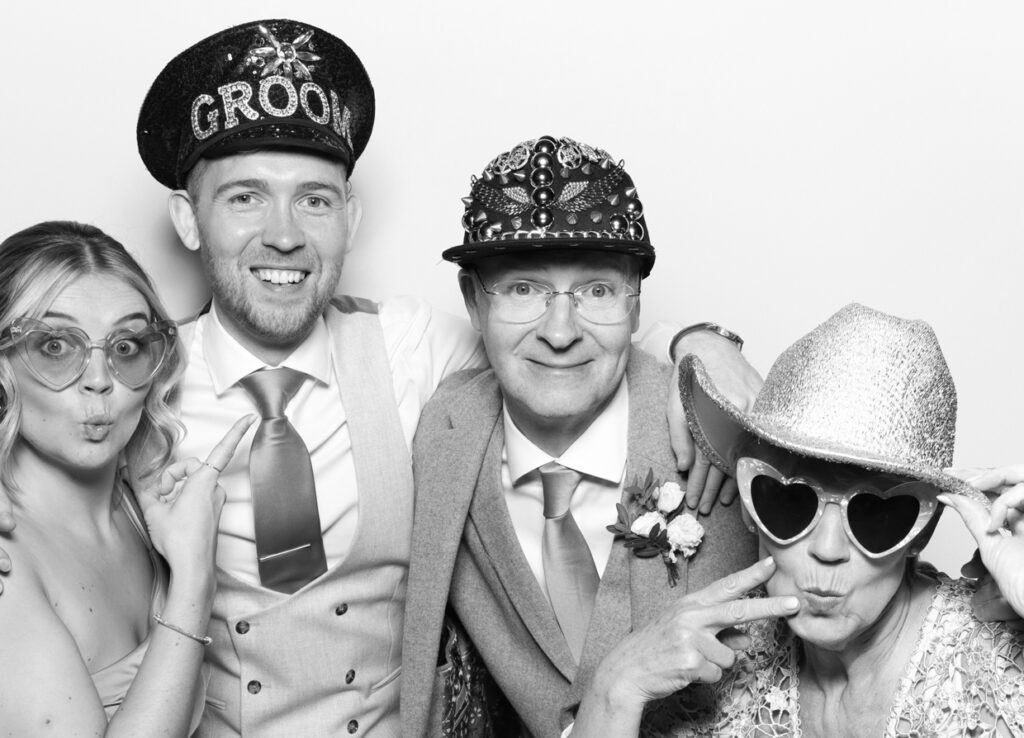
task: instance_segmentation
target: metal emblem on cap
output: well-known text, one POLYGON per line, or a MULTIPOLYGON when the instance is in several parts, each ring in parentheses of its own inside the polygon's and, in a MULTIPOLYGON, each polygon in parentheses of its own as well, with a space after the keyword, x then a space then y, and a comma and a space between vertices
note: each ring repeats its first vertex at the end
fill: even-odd
POLYGON ((289 78, 293 76, 307 80, 312 79, 311 73, 315 68, 311 62, 319 61, 321 57, 314 53, 311 45, 306 49, 300 48, 310 43, 314 34, 313 30, 308 30, 298 36, 290 43, 278 41, 272 32, 260 23, 257 28, 270 45, 251 47, 247 54, 245 65, 257 69, 262 78, 274 74, 280 74, 289 78))

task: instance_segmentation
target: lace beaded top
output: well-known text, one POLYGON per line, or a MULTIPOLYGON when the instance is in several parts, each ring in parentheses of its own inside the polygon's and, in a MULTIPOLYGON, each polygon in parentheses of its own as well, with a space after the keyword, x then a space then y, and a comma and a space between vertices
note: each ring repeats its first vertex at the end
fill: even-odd
MULTIPOLYGON (((886 723, 884 738, 1024 736, 1024 635, 1008 631, 1002 623, 983 623, 974 618, 970 603, 975 586, 970 580, 953 580, 928 568, 919 572, 935 580, 936 589, 915 650, 904 671, 886 723)), ((748 630, 753 642, 716 685, 695 685, 663 700, 650 703, 645 713, 640 736, 655 738, 685 736, 801 736, 798 693, 800 642, 781 620, 755 622, 748 630)))

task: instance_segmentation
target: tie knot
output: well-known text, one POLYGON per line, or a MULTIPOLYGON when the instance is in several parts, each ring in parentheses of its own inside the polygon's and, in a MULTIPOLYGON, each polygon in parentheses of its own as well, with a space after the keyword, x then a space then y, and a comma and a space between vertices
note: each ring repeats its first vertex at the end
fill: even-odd
POLYGON ((583 475, 556 462, 550 462, 539 467, 544 497, 544 517, 549 519, 563 517, 569 510, 571 497, 583 475))
POLYGON ((239 380, 238 384, 251 396, 263 419, 283 417, 285 408, 306 378, 304 373, 288 368, 276 368, 278 369, 257 370, 239 380))

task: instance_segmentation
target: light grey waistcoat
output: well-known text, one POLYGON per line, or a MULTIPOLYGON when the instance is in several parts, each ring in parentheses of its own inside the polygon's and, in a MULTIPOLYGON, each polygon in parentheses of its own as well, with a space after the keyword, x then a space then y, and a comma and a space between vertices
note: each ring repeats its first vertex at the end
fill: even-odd
POLYGON ((380 324, 373 304, 347 297, 325 314, 333 343, 337 376, 352 442, 358 489, 359 521, 352 548, 339 564, 291 596, 247 583, 220 569, 210 628, 213 643, 206 654, 212 670, 204 718, 196 735, 205 738, 243 735, 254 738, 347 736, 400 737, 398 705, 403 620, 413 507, 413 491, 410 454, 402 430, 380 324))

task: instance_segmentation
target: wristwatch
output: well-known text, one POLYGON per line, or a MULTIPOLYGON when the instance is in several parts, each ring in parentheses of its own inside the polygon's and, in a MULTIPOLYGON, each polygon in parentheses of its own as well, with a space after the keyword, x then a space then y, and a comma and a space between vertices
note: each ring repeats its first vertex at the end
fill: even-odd
POLYGON ((737 345, 738 350, 742 350, 744 341, 738 334, 712 322, 701 322, 686 327, 676 333, 671 342, 669 348, 669 355, 673 363, 677 363, 677 358, 675 354, 675 350, 678 343, 685 335, 699 331, 709 331, 717 334, 733 342, 737 345))

